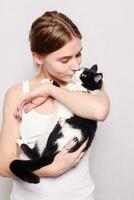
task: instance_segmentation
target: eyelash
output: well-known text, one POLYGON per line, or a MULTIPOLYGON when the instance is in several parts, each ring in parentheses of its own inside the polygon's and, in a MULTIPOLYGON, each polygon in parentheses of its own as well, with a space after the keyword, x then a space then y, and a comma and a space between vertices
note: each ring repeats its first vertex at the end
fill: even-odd
POLYGON ((76 56, 76 57, 80 57, 81 56, 81 52, 79 52, 76 56))
MULTIPOLYGON (((70 60, 65 60, 67 61, 60 61, 64 64, 65 64, 70 60)), ((77 54, 76 57, 80 57, 81 56, 81 52, 77 54)))

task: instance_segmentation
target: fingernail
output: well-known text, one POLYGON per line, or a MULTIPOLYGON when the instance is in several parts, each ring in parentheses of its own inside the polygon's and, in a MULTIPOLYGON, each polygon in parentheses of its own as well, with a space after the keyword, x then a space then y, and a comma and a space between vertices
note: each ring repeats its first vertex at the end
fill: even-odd
POLYGON ((76 137, 74 137, 73 140, 74 142, 78 142, 78 138, 76 137))

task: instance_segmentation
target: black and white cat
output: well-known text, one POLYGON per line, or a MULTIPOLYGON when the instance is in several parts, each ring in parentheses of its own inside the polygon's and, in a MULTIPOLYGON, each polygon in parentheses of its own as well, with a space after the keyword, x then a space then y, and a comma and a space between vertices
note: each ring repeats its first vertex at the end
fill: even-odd
MULTIPOLYGON (((47 141, 42 139, 38 139, 35 144, 34 148, 30 148, 27 144, 21 144, 21 148, 26 155, 31 159, 29 160, 15 160, 11 162, 10 167, 11 171, 18 177, 24 181, 31 183, 40 183, 40 178, 31 171, 33 171, 42 167, 48 165, 53 162, 55 155, 62 150, 65 145, 73 138, 76 137, 78 140, 76 144, 69 152, 73 152, 79 148, 84 141, 88 139, 87 145, 84 151, 90 146, 93 139, 95 135, 95 132, 97 128, 97 121, 83 118, 76 115, 71 112, 65 107, 63 105, 63 114, 59 118, 55 126, 48 136, 47 141)), ((103 77, 102 73, 97 73, 98 68, 97 65, 93 65, 90 69, 86 68, 83 68, 75 73, 74 78, 72 82, 67 84, 66 87, 69 91, 93 92, 101 89, 103 83, 102 79, 103 77)), ((58 86, 57 82, 54 84, 58 86)), ((45 137, 45 132, 44 135, 45 137)))

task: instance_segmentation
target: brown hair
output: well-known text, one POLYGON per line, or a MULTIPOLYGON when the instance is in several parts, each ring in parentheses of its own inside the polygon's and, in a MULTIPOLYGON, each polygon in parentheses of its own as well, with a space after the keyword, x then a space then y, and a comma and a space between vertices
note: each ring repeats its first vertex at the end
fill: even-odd
POLYGON ((76 37, 82 39, 81 33, 80 32, 77 27, 68 17, 63 14, 56 11, 48 11, 34 21, 31 27, 30 33, 29 36, 31 51, 34 52, 35 52, 41 55, 46 55, 55 51, 59 49, 64 46, 67 42, 71 41, 73 37, 76 37))

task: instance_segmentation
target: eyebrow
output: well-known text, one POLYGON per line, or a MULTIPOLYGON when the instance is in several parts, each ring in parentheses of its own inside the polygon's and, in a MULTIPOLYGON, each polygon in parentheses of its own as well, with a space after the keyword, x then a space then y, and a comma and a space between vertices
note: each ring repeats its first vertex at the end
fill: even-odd
MULTIPOLYGON (((57 60, 65 59, 69 59, 73 57, 71 56, 61 56, 63 57, 58 57, 57 60)), ((81 46, 81 48, 77 54, 76 55, 80 53, 81 52, 83 48, 81 46)))

